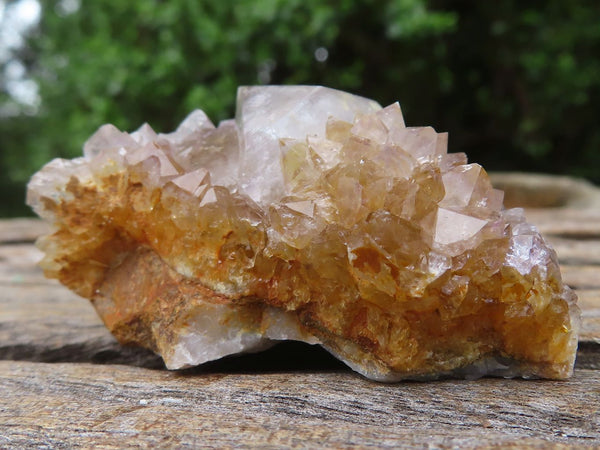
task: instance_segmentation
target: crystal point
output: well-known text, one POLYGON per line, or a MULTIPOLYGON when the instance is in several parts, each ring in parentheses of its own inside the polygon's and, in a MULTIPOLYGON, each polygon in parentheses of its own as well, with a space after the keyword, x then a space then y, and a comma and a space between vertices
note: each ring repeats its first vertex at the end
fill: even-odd
POLYGON ((239 88, 236 118, 215 126, 201 110, 193 111, 172 134, 155 133, 147 124, 130 134, 105 124, 85 144, 83 158, 52 161, 30 179, 27 201, 38 214, 55 225, 54 233, 39 240, 45 273, 91 301, 107 326, 122 343, 142 345, 160 353, 169 369, 188 367, 236 353, 261 350, 280 340, 292 339, 323 346, 355 370, 372 379, 387 381, 455 376, 473 378, 484 375, 562 378, 571 376, 577 344, 579 313, 574 294, 562 281, 555 254, 533 226, 526 223, 521 210, 503 210, 501 192, 492 188, 485 170, 476 164, 468 164, 464 154, 446 154, 448 136, 429 127, 406 127, 398 102, 384 108, 370 100, 327 88, 311 86, 260 86, 239 88))

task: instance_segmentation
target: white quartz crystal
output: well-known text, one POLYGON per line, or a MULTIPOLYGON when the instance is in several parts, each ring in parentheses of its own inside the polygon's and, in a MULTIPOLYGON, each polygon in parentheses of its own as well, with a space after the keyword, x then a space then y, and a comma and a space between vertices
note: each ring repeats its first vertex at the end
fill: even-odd
POLYGON ((369 114, 382 108, 374 101, 332 89, 319 86, 253 86, 239 88, 236 117, 240 136, 241 159, 238 171, 238 182, 241 191, 260 204, 268 204, 281 198, 286 192, 281 166, 282 152, 281 139, 293 139, 304 140, 309 136, 313 138, 324 138, 326 121, 330 116, 351 123, 358 114, 369 114))

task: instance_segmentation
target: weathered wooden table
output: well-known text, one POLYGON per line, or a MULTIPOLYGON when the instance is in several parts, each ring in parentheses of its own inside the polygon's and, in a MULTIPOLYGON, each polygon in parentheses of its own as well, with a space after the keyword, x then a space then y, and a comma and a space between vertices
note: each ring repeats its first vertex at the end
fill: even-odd
POLYGON ((263 448, 284 447, 509 446, 540 446, 555 445, 600 446, 600 208, 528 210, 528 219, 535 223, 557 250, 566 282, 576 289, 583 314, 583 326, 574 378, 567 381, 484 379, 473 381, 449 380, 425 383, 375 384, 350 371, 316 347, 287 343, 262 354, 229 359, 179 373, 164 370, 158 358, 142 350, 121 348, 105 329, 89 304, 53 281, 46 280, 36 265, 41 253, 32 245, 35 237, 46 229, 40 222, 28 219, 0 220, 0 448, 122 447, 253 446, 263 448))

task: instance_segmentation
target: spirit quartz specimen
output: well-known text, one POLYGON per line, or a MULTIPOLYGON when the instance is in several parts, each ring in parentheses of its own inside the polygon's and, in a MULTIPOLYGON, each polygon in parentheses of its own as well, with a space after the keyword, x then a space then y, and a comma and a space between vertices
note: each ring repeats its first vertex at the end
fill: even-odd
POLYGON ((376 380, 427 379, 447 375, 472 378, 484 375, 565 378, 572 374, 580 318, 575 295, 562 282, 555 254, 519 209, 503 210, 501 192, 492 188, 486 172, 478 164, 468 164, 465 154, 446 154, 447 136, 430 127, 406 128, 398 102, 383 109, 375 102, 330 88, 307 86, 240 87, 235 120, 222 121, 216 128, 201 110, 193 111, 173 134, 157 134, 146 124, 131 135, 104 124, 85 144, 83 157, 71 160, 55 159, 34 175, 28 186, 28 204, 55 227, 53 233, 39 240, 45 273, 91 301, 108 328, 123 344, 138 344, 160 353, 169 369, 188 367, 236 353, 261 350, 280 340, 295 340, 321 345, 359 373, 376 380))

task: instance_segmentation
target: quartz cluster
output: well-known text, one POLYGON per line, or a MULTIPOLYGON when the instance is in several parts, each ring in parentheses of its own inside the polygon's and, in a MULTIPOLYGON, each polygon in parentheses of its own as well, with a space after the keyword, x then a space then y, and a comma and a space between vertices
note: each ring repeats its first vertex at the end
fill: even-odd
POLYGON ((574 293, 562 282, 555 254, 533 226, 525 222, 521 209, 502 209, 502 192, 494 189, 481 165, 467 163, 465 154, 447 154, 447 135, 428 127, 406 127, 398 102, 382 109, 376 102, 332 89, 310 86, 264 86, 239 88, 236 117, 214 126, 201 110, 193 111, 173 134, 157 134, 147 124, 130 134, 105 124, 84 144, 84 156, 72 160, 54 159, 32 177, 28 187, 28 204, 56 228, 37 243, 46 254, 41 264, 45 273, 91 301, 106 325, 121 343, 145 346, 160 354, 169 369, 183 368, 244 351, 258 351, 280 340, 297 340, 321 345, 364 376, 381 381, 434 378, 441 376, 477 377, 484 375, 565 378, 572 374, 580 318, 574 293))

